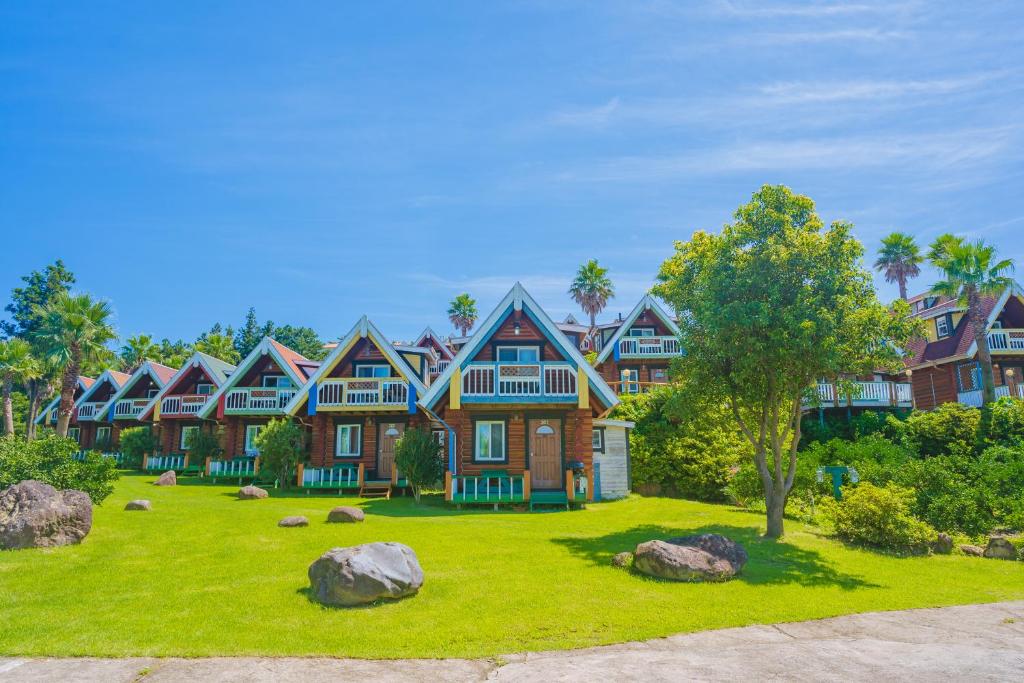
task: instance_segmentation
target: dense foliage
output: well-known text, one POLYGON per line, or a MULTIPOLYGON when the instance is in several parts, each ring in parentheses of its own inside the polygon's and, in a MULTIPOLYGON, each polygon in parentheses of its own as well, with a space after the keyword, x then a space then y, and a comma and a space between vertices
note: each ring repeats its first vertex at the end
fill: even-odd
POLYGON ((421 491, 425 488, 436 485, 444 475, 444 459, 442 447, 428 430, 418 429, 407 429, 395 446, 395 465, 411 486, 415 500, 419 503, 421 491))
POLYGON ((120 432, 120 448, 123 458, 123 464, 129 467, 141 467, 143 455, 155 453, 159 445, 157 438, 153 435, 149 426, 140 426, 125 429, 120 432))
POLYGON ((826 514, 832 525, 836 536, 844 540, 902 553, 922 554, 928 552, 937 532, 927 524, 915 518, 911 512, 913 494, 911 490, 892 485, 880 487, 867 483, 849 489, 841 503, 831 503, 826 506, 826 514))
POLYGON ((224 450, 221 447, 221 439, 218 434, 200 428, 188 435, 186 443, 191 461, 197 464, 205 463, 206 458, 214 459, 220 456, 224 450))
POLYGON ((76 489, 86 492, 94 503, 100 503, 113 492, 113 483, 119 478, 114 460, 93 452, 87 453, 84 461, 77 461, 72 458, 78 450, 78 444, 73 440, 50 434, 36 440, 27 442, 15 436, 0 437, 0 490, 24 480, 33 479, 47 483, 58 489, 76 489))
POLYGON ((261 470, 273 472, 276 476, 281 487, 285 489, 289 487, 292 480, 291 473, 303 459, 305 452, 304 443, 306 434, 299 425, 289 419, 272 419, 255 439, 255 444, 259 451, 261 462, 261 470))

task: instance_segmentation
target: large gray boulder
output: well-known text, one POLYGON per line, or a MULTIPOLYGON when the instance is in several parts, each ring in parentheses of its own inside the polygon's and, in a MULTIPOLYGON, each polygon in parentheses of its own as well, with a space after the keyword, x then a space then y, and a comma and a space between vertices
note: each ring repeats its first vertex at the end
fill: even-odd
POLYGON ((128 501, 124 509, 127 511, 151 511, 152 508, 150 500, 140 499, 128 501))
POLYGON ((998 536, 991 536, 982 555, 987 558, 1013 560, 1017 560, 1017 551, 1014 545, 1006 537, 998 536))
POLYGON ((268 498, 269 494, 265 489, 252 485, 248 485, 239 489, 237 495, 240 500, 251 500, 268 498))
POLYGON ((938 554, 949 554, 953 551, 954 542, 951 536, 947 533, 939 532, 936 538, 932 545, 934 552, 938 554))
POLYGON ((351 523, 362 522, 365 518, 365 514, 363 510, 359 508, 350 506, 336 506, 329 512, 327 521, 330 523, 351 523))
POLYGON ((350 606, 373 602, 382 599, 396 599, 415 594, 423 584, 424 575, 414 551, 406 545, 392 542, 378 542, 348 547, 332 548, 309 566, 308 574, 313 594, 319 602, 330 605, 350 606))
POLYGON ((154 484, 158 486, 176 486, 176 474, 172 469, 161 474, 154 484))
POLYGON ((738 574, 748 560, 748 555, 743 546, 722 535, 710 533, 698 535, 670 538, 666 542, 674 545, 698 548, 718 558, 726 560, 730 565, 734 574, 738 574))
POLYGON ((706 551, 696 547, 677 545, 659 540, 652 540, 638 545, 635 550, 633 565, 637 571, 654 577, 679 581, 726 581, 736 574, 728 560, 717 557, 706 551))
POLYGON ((50 547, 80 543, 91 530, 92 518, 92 505, 89 496, 82 491, 72 490, 59 491, 48 484, 33 480, 26 480, 0 491, 0 549, 16 549, 36 547, 50 547))
POLYGON ((961 552, 968 556, 978 557, 982 557, 984 554, 984 548, 976 545, 966 544, 962 544, 958 547, 960 547, 961 552))

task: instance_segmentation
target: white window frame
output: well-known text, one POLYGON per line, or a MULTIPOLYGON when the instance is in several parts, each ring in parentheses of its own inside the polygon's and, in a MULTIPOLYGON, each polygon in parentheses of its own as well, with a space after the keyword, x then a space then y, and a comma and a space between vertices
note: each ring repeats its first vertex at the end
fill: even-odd
POLYGON ((592 427, 592 450, 595 452, 603 453, 605 448, 605 432, 603 427, 592 427))
POLYGON ((72 438, 78 443, 80 444, 80 427, 69 427, 67 434, 68 438, 72 438))
POLYGON ((187 443, 187 435, 193 431, 198 432, 200 426, 192 425, 187 425, 182 427, 179 442, 179 450, 186 451, 190 449, 187 443))
POLYGON ((337 424, 335 427, 335 442, 334 457, 339 458, 357 458, 361 457, 362 436, 362 425, 353 423, 346 424, 337 424), (355 437, 356 448, 356 452, 341 452, 342 442, 347 445, 351 443, 352 435, 351 437, 352 430, 356 430, 356 439, 355 437), (349 432, 344 440, 341 436, 343 431, 349 432))
POLYGON ((501 363, 523 363, 527 362, 532 363, 539 363, 541 358, 540 346, 536 345, 518 346, 520 345, 498 345, 495 350, 495 361, 501 363), (524 361, 521 357, 521 350, 531 350, 535 352, 536 356, 536 360, 528 360, 524 361), (501 360, 501 352, 504 350, 514 350, 516 354, 515 360, 501 360))
POLYGON ((196 384, 196 395, 212 395, 215 390, 214 385, 210 383, 201 382, 196 384), (206 391, 202 391, 205 386, 206 391))
POLYGON ((112 440, 112 429, 108 426, 97 427, 94 445, 99 445, 101 442, 106 441, 106 446, 110 447, 112 440))
POLYGON ((507 444, 507 440, 508 436, 505 422, 501 420, 480 420, 475 423, 474 432, 474 461, 479 462, 486 462, 503 463, 508 461, 507 444), (494 426, 500 427, 501 431, 501 458, 493 457, 494 426), (482 457, 481 452, 481 438, 486 428, 487 438, 491 453, 486 457, 482 457))
POLYGON ((147 390, 146 398, 151 399, 156 397, 160 392, 160 388, 151 388, 147 390))
POLYGON ((632 337, 655 337, 655 328, 650 326, 631 326, 627 332, 627 336, 632 337))
POLYGON ((383 363, 357 363, 354 367, 354 374, 356 378, 371 379, 391 377, 391 369, 390 365, 383 363), (367 368, 372 370, 374 374, 366 375, 361 375, 358 373, 365 368, 367 368), (380 375, 375 373, 378 369, 382 369, 386 371, 387 374, 380 375))
POLYGON ((266 425, 246 425, 245 430, 244 449, 245 455, 259 455, 259 452, 255 445, 255 439, 264 428, 266 425))
POLYGON ((620 393, 626 393, 633 394, 640 393, 639 372, 632 368, 624 368, 620 370, 620 393), (635 379, 626 380, 624 374, 628 371, 631 378, 635 377, 635 379))
POLYGON ((947 317, 944 315, 936 318, 936 333, 939 340, 950 336, 949 321, 947 317))
POLYGON ((289 376, 282 374, 276 375, 263 375, 261 378, 261 388, 274 388, 278 389, 291 388, 293 384, 289 376), (267 380, 273 380, 274 384, 269 384, 267 380), (286 384, 282 385, 280 380, 285 380, 286 384))

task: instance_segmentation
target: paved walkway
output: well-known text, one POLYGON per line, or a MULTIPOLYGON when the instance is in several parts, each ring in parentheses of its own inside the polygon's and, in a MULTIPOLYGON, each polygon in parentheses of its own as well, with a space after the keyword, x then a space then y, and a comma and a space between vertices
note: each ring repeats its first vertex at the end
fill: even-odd
POLYGON ((818 621, 719 630, 648 641, 580 650, 507 656, 495 660, 404 660, 386 661, 294 658, 128 659, 26 659, 0 658, 0 681, 100 681, 104 683, 178 681, 326 681, 370 679, 384 681, 532 681, 639 680, 649 681, 773 679, 865 681, 962 679, 1024 681, 1024 601, 992 604, 855 615, 818 621))

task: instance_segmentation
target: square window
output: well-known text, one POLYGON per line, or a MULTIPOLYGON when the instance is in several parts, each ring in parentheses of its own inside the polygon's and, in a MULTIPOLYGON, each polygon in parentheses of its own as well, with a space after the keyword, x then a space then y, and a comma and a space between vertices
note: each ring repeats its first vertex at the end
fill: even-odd
POLYGON ((263 429, 263 425, 246 425, 244 449, 246 455, 255 456, 259 454, 258 448, 256 447, 255 442, 256 438, 263 429))
POLYGON ((361 453, 361 425, 355 424, 346 424, 344 425, 336 425, 335 457, 359 457, 361 453))
POLYGON ((196 389, 196 394, 201 395, 211 395, 213 392, 213 384, 207 383, 198 383, 196 389))
POLYGON ((538 362, 540 357, 539 347, 535 346, 499 346, 496 350, 497 360, 500 362, 538 362))
POLYGON ((592 429, 592 449, 596 452, 604 452, 604 429, 598 427, 592 429))
POLYGON ((390 376, 390 366, 386 365, 375 364, 373 365, 357 365, 355 368, 355 376, 359 378, 385 378, 390 376))
POLYGON ((292 382, 287 376, 281 375, 264 375, 262 378, 262 386, 265 388, 288 388, 292 386, 292 382))
POLYGON ((476 442, 475 457, 476 461, 497 462, 505 461, 505 425, 503 421, 481 421, 476 423, 476 442))
POLYGON ((180 444, 180 450, 190 450, 190 439, 192 434, 198 433, 200 427, 196 426, 184 426, 181 431, 180 444))
POLYGON ((654 328, 648 327, 632 327, 628 332, 627 336, 638 337, 653 337, 655 332, 654 328))

